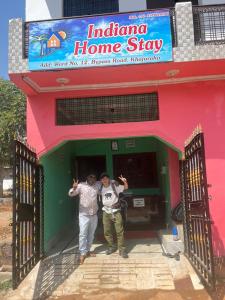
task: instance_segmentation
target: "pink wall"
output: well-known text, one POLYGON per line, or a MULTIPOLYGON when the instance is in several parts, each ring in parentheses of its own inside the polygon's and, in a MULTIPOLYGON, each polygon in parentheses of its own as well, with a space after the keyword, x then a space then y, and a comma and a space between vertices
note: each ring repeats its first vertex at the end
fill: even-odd
POLYGON ((178 153, 173 150, 170 148, 168 148, 168 165, 169 169, 170 187, 170 194, 171 204, 171 208, 173 208, 181 201, 180 188, 179 168, 179 160, 178 153))
MULTIPOLYGON (((214 247, 217 254, 221 253, 225 253, 225 224, 224 220, 225 204, 225 186, 224 182, 225 174, 225 144, 224 140, 225 124, 225 87, 224 82, 211 81, 198 83, 161 86, 157 88, 140 88, 119 90, 115 89, 99 91, 85 91, 72 93, 56 94, 52 93, 47 95, 43 94, 29 98, 27 106, 27 123, 28 141, 30 145, 37 149, 40 156, 64 140, 79 139, 87 139, 138 136, 148 136, 152 135, 157 136, 167 141, 179 149, 183 151, 185 141, 197 124, 201 123, 205 136, 206 167, 207 169, 208 183, 212 185, 208 192, 212 197, 210 204, 210 210, 213 221, 214 247), (81 97, 90 96, 150 92, 157 90, 159 94, 160 121, 151 122, 120 124, 87 125, 75 126, 55 126, 55 98, 70 97, 81 97)), ((177 191, 173 190, 176 196, 177 191)))

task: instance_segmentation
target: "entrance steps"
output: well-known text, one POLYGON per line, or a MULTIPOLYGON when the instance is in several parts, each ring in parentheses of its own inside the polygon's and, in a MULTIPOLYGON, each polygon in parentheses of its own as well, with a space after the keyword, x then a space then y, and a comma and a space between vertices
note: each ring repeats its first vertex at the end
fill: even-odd
MULTIPOLYGON (((6 296, 0 299, 7 300, 15 300, 66 299, 66 296, 71 296, 71 299, 88 299, 92 300, 105 299, 132 299, 147 299, 143 293, 161 293, 164 291, 174 295, 183 289, 185 280, 185 286, 194 299, 198 299, 198 292, 204 288, 199 285, 199 280, 196 274, 184 256, 182 254, 179 261, 167 257, 163 255, 161 245, 158 238, 148 238, 130 239, 126 240, 129 259, 120 258, 117 251, 111 255, 105 255, 106 246, 104 243, 97 241, 93 244, 93 250, 97 253, 96 257, 88 257, 82 266, 78 264, 78 238, 73 236, 70 239, 58 244, 54 251, 39 263, 35 267, 19 286, 16 291, 9 291, 6 296), (117 290, 120 294, 115 296, 117 290)), ((173 298, 180 299, 178 294, 173 298)), ((207 296, 200 298, 207 299, 207 296)), ((162 299, 167 298, 163 296, 162 299)))
POLYGON ((182 225, 178 225, 177 227, 178 231, 178 240, 174 240, 173 237, 171 230, 161 230, 158 232, 159 238, 161 242, 163 249, 166 253, 169 253, 173 255, 178 252, 183 253, 184 253, 184 248, 183 231, 183 227, 182 225))

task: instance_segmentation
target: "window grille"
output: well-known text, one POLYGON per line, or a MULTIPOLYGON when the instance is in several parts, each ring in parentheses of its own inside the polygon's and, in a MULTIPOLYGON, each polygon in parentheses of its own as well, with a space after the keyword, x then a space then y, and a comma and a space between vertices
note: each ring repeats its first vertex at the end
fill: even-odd
POLYGON ((118 0, 64 0, 64 17, 78 16, 87 15, 101 14, 108 13, 117 12, 119 11, 119 7, 118 0))
MULTIPOLYGON (((147 9, 151 9, 166 8, 170 8, 174 7, 176 3, 183 2, 187 2, 187 0, 146 0, 147 4, 147 9)), ((198 5, 198 0, 190 0, 191 3, 192 1, 192 5, 198 5)))
POLYGON ((174 7, 175 3, 175 0, 147 0, 147 9, 151 9, 166 8, 174 7))
POLYGON ((138 122, 159 120, 158 95, 155 91, 154 93, 144 94, 128 95, 85 98, 63 99, 56 99, 56 125, 69 125, 92 124, 117 123, 138 122))
POLYGON ((202 44, 225 44, 225 6, 223 5, 205 6, 193 7, 193 14, 195 45, 202 44))

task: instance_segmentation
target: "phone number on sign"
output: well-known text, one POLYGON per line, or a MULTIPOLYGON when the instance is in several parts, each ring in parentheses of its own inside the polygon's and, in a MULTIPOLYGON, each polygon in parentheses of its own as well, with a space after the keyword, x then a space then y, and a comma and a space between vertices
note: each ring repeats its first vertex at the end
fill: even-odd
POLYGON ((155 17, 168 16, 168 13, 167 12, 164 12, 160 13, 151 13, 139 15, 135 15, 129 16, 130 21, 132 19, 137 19, 148 18, 155 17))

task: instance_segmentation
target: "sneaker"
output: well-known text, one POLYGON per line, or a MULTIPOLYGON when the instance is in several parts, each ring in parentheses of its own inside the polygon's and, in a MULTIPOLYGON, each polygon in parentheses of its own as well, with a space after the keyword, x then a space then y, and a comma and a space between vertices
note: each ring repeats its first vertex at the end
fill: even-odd
POLYGON ((128 258, 128 255, 125 250, 121 250, 120 249, 119 254, 122 258, 128 258))
POLYGON ((116 250, 117 249, 111 247, 106 250, 106 255, 109 255, 115 252, 116 250))
POLYGON ((96 257, 96 254, 92 251, 88 251, 86 255, 88 257, 96 257))

